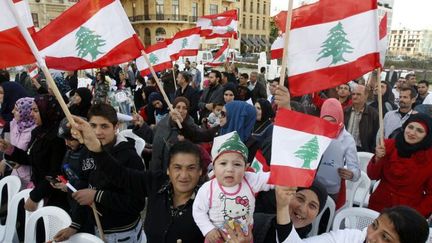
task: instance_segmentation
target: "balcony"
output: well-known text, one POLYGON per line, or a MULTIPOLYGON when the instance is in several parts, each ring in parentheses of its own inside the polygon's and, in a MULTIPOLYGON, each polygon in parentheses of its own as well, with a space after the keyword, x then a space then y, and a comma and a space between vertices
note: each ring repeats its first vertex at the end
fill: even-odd
POLYGON ((155 15, 140 15, 130 16, 129 18, 130 22, 134 23, 137 22, 166 22, 164 23, 171 22, 196 22, 197 17, 185 15, 171 15, 161 14, 157 14, 155 15))

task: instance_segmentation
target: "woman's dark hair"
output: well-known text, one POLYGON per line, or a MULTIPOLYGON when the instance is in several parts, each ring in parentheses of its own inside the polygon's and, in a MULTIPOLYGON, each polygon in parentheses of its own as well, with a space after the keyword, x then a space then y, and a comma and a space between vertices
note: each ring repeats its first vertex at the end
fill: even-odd
POLYGON ((201 152, 199 148, 193 143, 187 140, 183 141, 176 142, 170 149, 169 152, 169 156, 168 167, 170 166, 171 160, 176 154, 182 153, 191 154, 195 156, 198 160, 198 164, 202 169, 203 167, 203 166, 201 158, 201 152))
POLYGON ((100 104, 96 104, 90 107, 88 114, 88 120, 90 121, 93 116, 99 116, 104 118, 108 120, 113 126, 117 125, 118 121, 117 113, 115 109, 110 105, 108 104, 102 103, 100 104))
POLYGON ((429 233, 429 228, 426 219, 415 210, 406 206, 396 206, 382 211, 381 215, 386 215, 391 221, 399 237, 400 243, 426 243, 429 233))
POLYGON ((11 81, 10 80, 10 75, 8 71, 3 69, 0 69, 0 83, 5 82, 11 81))

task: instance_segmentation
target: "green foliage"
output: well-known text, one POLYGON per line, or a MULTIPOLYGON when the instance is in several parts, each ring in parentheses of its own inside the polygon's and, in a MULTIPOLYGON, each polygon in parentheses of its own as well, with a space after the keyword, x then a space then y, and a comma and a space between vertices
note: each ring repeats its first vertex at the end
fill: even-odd
POLYGON ((310 169, 311 167, 311 162, 317 159, 318 159, 319 147, 318 140, 317 136, 314 136, 313 138, 299 148, 294 154, 296 155, 295 157, 302 159, 304 162, 301 168, 305 168, 310 169))
POLYGON ((318 61, 323 58, 332 57, 332 61, 330 65, 335 64, 339 62, 348 62, 343 56, 343 54, 348 53, 352 53, 353 47, 350 46, 350 41, 346 37, 347 35, 343 28, 341 21, 336 26, 331 29, 328 34, 328 38, 324 41, 322 45, 321 44, 322 49, 319 55, 322 55, 315 61, 318 61))
POLYGON ((84 58, 88 55, 90 54, 93 61, 96 59, 99 54, 103 54, 104 53, 97 49, 105 45, 105 40, 102 39, 100 35, 97 34, 93 31, 86 27, 82 26, 78 31, 75 36, 77 40, 76 47, 77 52, 78 50, 78 56, 82 58, 84 58))

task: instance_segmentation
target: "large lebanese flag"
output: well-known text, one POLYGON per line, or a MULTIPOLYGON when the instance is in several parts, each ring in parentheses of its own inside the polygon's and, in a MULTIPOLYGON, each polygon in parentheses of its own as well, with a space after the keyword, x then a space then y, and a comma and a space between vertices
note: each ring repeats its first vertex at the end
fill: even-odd
MULTIPOLYGON (((8 2, 12 0, 0 0, 0 12, 1 10, 0 19, 0 68, 4 68, 33 63, 36 61, 27 43, 19 30, 18 25, 10 9, 8 2)), ((13 0, 13 2, 14 6, 26 28, 28 28, 30 32, 33 32, 34 28, 30 10, 27 1, 21 0, 13 0)))
POLYGON ((200 37, 201 27, 194 27, 196 28, 187 29, 176 33, 173 38, 165 40, 168 48, 168 54, 171 58, 172 61, 176 61, 181 56, 196 56, 198 52, 200 46, 201 36, 200 37))
POLYGON ((332 140, 337 137, 343 125, 333 124, 323 119, 293 111, 281 108, 276 115, 273 131, 271 164, 270 169, 271 173, 269 183, 279 185, 295 187, 309 187, 313 181, 322 155, 329 145, 332 140))
POLYGON ((380 59, 381 67, 384 67, 386 53, 387 51, 388 42, 387 25, 387 13, 385 13, 385 14, 380 21, 379 28, 379 43, 380 59))
MULTIPOLYGON (((342 1, 322 0, 316 3, 311 4, 294 11, 288 48, 288 71, 290 92, 294 97, 330 88, 357 78, 379 66, 378 32, 377 13, 377 0, 346 0, 342 1)), ((283 38, 279 38, 272 46, 272 58, 278 58, 282 57, 283 38)), ((279 22, 279 26, 285 28, 285 23, 279 22)))
POLYGON ((41 53, 45 58, 48 67, 63 70, 73 70, 104 67, 130 61, 141 55, 141 50, 144 49, 131 25, 127 16, 119 0, 81 0, 47 25, 33 36, 37 46, 41 53))
POLYGON ((205 65, 214 67, 223 65, 223 64, 229 60, 228 55, 229 57, 228 48, 228 40, 225 40, 223 45, 218 51, 215 55, 213 60, 211 61, 213 62, 205 63, 205 65))
POLYGON ((238 37, 237 33, 238 25, 237 10, 229 10, 222 13, 210 15, 202 16, 197 20, 197 27, 201 27, 201 36, 207 39, 220 38, 229 38, 234 37, 236 40, 238 37))
MULTIPOLYGON (((168 54, 168 50, 167 46, 165 42, 159 42, 146 48, 145 52, 146 52, 150 62, 155 72, 159 72, 172 67, 172 62, 169 55, 168 54)), ((140 56, 140 57, 136 59, 136 61, 137 67, 143 77, 144 76, 151 74, 151 73, 150 69, 145 60, 144 57, 140 56)))

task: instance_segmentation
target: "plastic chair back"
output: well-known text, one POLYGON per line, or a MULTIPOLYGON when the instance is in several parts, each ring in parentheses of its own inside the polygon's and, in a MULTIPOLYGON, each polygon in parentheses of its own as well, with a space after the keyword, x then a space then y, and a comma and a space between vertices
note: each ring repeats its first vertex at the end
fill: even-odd
POLYGON ((373 153, 365 152, 357 152, 357 154, 359 161, 361 171, 367 172, 367 167, 370 160, 373 156, 374 155, 373 153))
POLYGON ((368 194, 369 194, 369 190, 371 185, 371 181, 367 175, 364 171, 361 171, 361 175, 358 181, 356 182, 348 181, 347 179, 346 184, 347 189, 346 198, 346 203, 343 208, 346 208, 353 207, 354 203, 355 204, 361 207, 365 204, 365 200, 368 194))
POLYGON ((326 232, 328 232, 332 224, 335 213, 336 204, 332 198, 328 196, 327 199, 326 203, 322 211, 318 214, 316 218, 312 223, 312 228, 309 234, 308 235, 309 237, 318 235, 319 225, 321 221, 322 217, 324 213, 327 209, 331 212, 330 213, 327 226, 326 228, 326 232))
POLYGON ((67 243, 104 243, 101 239, 94 235, 86 233, 78 233, 73 235, 66 241, 63 242, 67 243))
POLYGON ((362 230, 370 225, 379 215, 379 213, 373 210, 365 208, 346 208, 337 213, 334 219, 333 224, 333 230, 343 229, 345 228, 362 230))
MULTIPOLYGON (((4 188, 6 187, 7 189, 7 198, 6 202, 7 206, 8 207, 14 195, 18 193, 21 188, 21 181, 19 177, 12 175, 11 176, 7 176, 0 180, 0 203, 2 200, 2 193, 4 188)), ((6 231, 6 224, 4 225, 3 226, 0 222, 0 242, 4 242, 1 240, 4 238, 6 231)))

